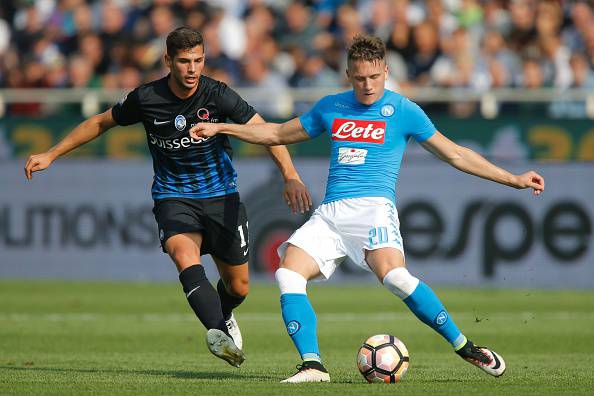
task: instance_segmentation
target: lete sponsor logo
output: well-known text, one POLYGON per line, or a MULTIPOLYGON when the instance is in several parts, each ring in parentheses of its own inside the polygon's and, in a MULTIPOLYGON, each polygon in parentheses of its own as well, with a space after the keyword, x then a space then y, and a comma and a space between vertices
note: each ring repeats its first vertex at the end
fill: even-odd
POLYGON ((348 141, 374 143, 384 144, 386 123, 385 121, 378 121, 358 120, 340 119, 338 118, 334 120, 332 127, 332 139, 340 141, 348 141))

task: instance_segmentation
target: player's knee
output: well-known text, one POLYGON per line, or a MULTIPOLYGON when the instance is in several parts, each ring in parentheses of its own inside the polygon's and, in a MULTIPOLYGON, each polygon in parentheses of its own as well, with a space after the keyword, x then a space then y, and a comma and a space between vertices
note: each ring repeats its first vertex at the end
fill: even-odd
POLYGON ((280 289, 281 295, 284 294, 289 293, 306 294, 306 290, 307 282, 306 278, 300 274, 294 271, 284 268, 280 268, 275 272, 275 277, 278 283, 280 289))
POLYGON ((405 267, 399 267, 389 271, 382 280, 384 286, 397 296, 403 299, 407 297, 414 292, 419 283, 419 279, 411 275, 405 267))
POLYGON ((191 249, 174 247, 168 248, 168 253, 171 258, 174 262, 178 268, 183 269, 200 262, 199 253, 191 249))
POLYGON ((246 297, 249 292, 249 279, 237 278, 230 281, 227 285, 227 291, 231 294, 238 297, 246 297))

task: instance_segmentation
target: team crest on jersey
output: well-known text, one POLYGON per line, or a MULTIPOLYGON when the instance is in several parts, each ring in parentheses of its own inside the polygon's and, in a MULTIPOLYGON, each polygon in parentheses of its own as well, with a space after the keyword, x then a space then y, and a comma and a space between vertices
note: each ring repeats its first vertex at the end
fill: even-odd
POLYGON ((208 109, 204 108, 200 108, 197 112, 197 117, 201 120, 205 121, 208 120, 210 115, 208 109))
POLYGON ((186 126, 186 118, 182 115, 177 115, 175 119, 175 127, 180 131, 184 130, 186 126))
POLYGON ((390 104, 385 104, 387 105, 382 106, 380 111, 382 116, 387 117, 389 117, 393 115, 395 111, 395 110, 394 106, 390 104))

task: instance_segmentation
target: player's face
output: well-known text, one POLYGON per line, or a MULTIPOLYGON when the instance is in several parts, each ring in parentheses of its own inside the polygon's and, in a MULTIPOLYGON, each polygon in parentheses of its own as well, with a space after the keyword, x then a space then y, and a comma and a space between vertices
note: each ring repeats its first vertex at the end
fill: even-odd
POLYGON ((382 98, 384 91, 384 87, 388 70, 385 61, 377 61, 373 62, 360 60, 349 62, 347 70, 347 76, 354 90, 356 98, 359 102, 366 105, 371 105, 382 98))
POLYGON ((171 73, 175 85, 184 90, 192 91, 196 89, 198 82, 204 66, 205 57, 203 45, 199 45, 190 49, 178 51, 176 55, 172 58, 165 54, 165 61, 171 73))

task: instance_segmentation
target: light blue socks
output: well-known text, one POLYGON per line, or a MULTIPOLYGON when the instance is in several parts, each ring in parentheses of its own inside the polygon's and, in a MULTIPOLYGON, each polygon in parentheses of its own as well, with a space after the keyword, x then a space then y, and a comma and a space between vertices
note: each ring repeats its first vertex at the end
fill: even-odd
POLYGON ((439 299, 430 287, 421 281, 415 289, 412 294, 402 300, 415 315, 423 322, 432 328, 444 337, 455 349, 464 344, 466 339, 456 325, 439 299))
POLYGON ((306 294, 288 293, 281 295, 280 302, 281 304, 282 316, 288 332, 298 351, 304 361, 310 360, 321 361, 317 337, 317 318, 306 294))
POLYGON ((389 271, 382 280, 383 285, 394 294, 403 300, 412 312, 423 322, 432 328, 440 334, 456 349, 462 346, 466 343, 466 339, 449 315, 447 311, 439 299, 430 287, 415 277, 411 275, 405 267, 398 267, 389 271))

